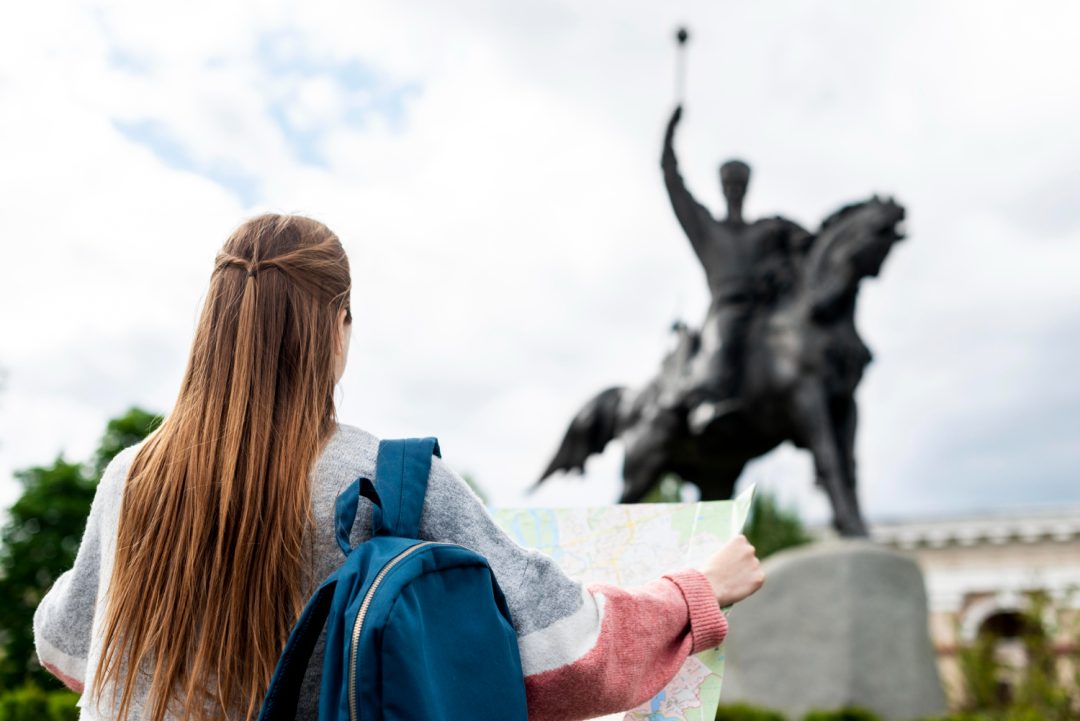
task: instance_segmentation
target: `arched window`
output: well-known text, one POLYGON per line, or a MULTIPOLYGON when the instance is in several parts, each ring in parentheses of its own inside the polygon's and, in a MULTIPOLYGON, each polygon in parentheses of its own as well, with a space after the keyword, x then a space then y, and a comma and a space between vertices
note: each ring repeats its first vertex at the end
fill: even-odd
POLYGON ((1007 704, 1015 698, 1017 690, 1026 678, 1032 678, 1032 673, 1041 673, 1047 679, 1054 675, 1054 659, 1043 626, 1030 610, 1012 609, 998 609, 985 617, 978 627, 972 651, 976 656, 972 660, 989 676, 984 682, 993 686, 984 687, 984 691, 1000 704, 1007 704))

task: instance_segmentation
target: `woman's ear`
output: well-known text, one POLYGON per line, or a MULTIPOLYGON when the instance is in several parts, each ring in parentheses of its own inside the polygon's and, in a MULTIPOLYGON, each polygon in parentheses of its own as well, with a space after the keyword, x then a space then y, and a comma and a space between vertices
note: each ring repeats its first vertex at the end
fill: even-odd
POLYGON ((335 326, 334 351, 336 355, 341 355, 345 352, 348 340, 348 328, 350 317, 349 308, 343 307, 338 314, 335 326))
POLYGON ((335 383, 339 382, 344 371, 348 356, 349 341, 351 337, 351 313, 349 308, 345 307, 339 312, 336 323, 333 343, 334 347, 334 361, 335 383))

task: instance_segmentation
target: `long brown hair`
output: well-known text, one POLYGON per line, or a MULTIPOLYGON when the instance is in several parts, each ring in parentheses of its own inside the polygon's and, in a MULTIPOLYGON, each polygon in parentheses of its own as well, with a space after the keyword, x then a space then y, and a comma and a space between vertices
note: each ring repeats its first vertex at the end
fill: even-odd
POLYGON ((120 514, 115 561, 108 592, 102 651, 92 688, 97 698, 109 683, 122 720, 129 714, 136 682, 149 682, 145 718, 161 721, 167 713, 190 719, 252 718, 269 683, 278 656, 310 590, 304 570, 306 536, 311 522, 309 473, 323 445, 335 429, 334 352, 341 309, 349 322, 350 275, 347 259, 338 238, 322 224, 306 217, 266 214, 247 221, 234 232, 219 252, 175 409, 137 452, 126 480, 120 514))

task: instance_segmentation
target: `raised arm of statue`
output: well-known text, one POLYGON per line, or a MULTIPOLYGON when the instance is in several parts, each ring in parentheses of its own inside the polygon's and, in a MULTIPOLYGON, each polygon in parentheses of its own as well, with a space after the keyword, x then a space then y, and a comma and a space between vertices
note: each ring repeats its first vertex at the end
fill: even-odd
POLYGON ((712 217, 707 208, 695 200, 687 188, 679 170, 673 146, 674 132, 681 117, 682 109, 681 104, 675 110, 668 124, 665 135, 661 164, 665 183, 676 217, 693 246, 696 253, 701 256, 701 245, 705 240, 705 230, 712 217))

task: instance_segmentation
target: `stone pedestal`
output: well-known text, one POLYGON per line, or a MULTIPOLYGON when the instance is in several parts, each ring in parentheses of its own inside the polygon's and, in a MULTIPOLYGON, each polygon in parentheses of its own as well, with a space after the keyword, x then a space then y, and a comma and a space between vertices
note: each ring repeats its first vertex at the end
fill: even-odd
POLYGON ((913 560, 867 541, 842 540, 820 543, 776 554, 765 561, 766 582, 760 591, 731 610, 722 703, 742 701, 781 710, 797 721, 807 710, 862 706, 891 721, 908 721, 945 712, 945 699, 928 630, 927 601, 922 575, 913 560))

